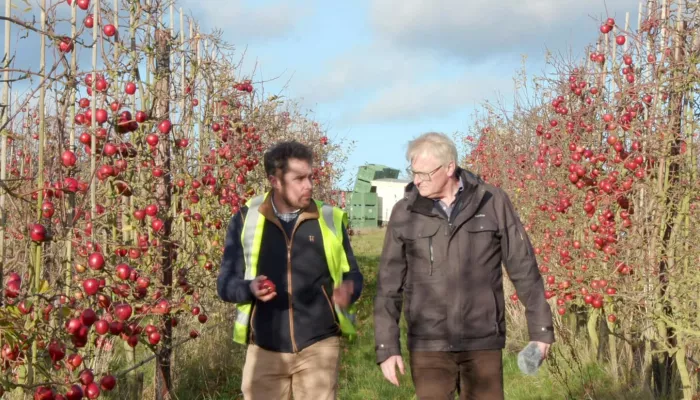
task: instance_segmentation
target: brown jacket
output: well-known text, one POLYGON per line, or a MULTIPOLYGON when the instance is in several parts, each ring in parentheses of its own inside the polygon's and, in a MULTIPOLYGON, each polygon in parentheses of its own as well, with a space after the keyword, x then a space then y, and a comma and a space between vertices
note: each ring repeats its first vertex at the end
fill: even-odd
POLYGON ((531 243, 506 193, 501 189, 485 183, 470 172, 458 169, 457 173, 462 179, 464 189, 457 197, 451 219, 436 211, 433 200, 420 196, 413 183, 407 185, 405 197, 394 206, 387 229, 380 264, 374 313, 376 354, 378 364, 393 355, 400 355, 399 322, 402 306, 408 327, 408 347, 410 351, 456 351, 500 349, 505 346, 506 323, 501 264, 505 265, 509 277, 514 284, 520 300, 525 306, 530 340, 552 343, 554 339, 551 309, 544 296, 544 286, 531 243))

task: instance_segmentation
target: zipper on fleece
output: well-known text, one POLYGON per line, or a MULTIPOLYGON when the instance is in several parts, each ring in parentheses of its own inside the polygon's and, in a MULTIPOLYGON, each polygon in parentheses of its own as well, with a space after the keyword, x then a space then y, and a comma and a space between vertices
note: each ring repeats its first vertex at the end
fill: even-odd
POLYGON ((337 327, 340 328, 338 321, 338 319, 332 302, 326 291, 324 286, 322 285, 321 284, 321 288, 331 310, 334 321, 337 327))
POLYGON ((432 277, 433 269, 433 260, 434 262, 433 253, 433 238, 431 235, 429 238, 429 248, 430 268, 430 274, 432 277))
POLYGON ((292 233, 292 239, 288 241, 287 252, 287 262, 288 284, 288 290, 289 312, 290 334, 294 353, 298 353, 298 350, 295 339, 294 330, 293 314, 292 299, 292 281, 291 258, 291 253, 293 237, 292 233))
POLYGON ((291 257, 291 251, 293 242, 293 238, 297 228, 302 221, 301 219, 298 219, 292 232, 291 239, 290 238, 281 224, 278 220, 271 221, 283 232, 287 246, 287 265, 288 291, 289 313, 290 335, 293 353, 298 353, 298 348, 295 340, 293 316, 292 297, 293 299, 292 290, 292 280, 291 257))

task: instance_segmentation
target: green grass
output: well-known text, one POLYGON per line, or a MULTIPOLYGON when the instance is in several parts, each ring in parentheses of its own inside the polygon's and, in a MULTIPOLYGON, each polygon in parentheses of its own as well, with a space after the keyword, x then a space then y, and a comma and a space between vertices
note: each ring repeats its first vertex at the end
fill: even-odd
MULTIPOLYGON (((399 399, 404 400, 415 399, 408 364, 405 376, 400 376, 400 386, 396 387, 385 380, 375 361, 373 330, 373 300, 376 289, 376 277, 384 234, 384 230, 369 230, 353 236, 353 249, 365 278, 365 287, 358 304, 358 338, 351 344, 346 343, 343 350, 339 382, 341 400, 399 399)), ((203 399, 214 400, 243 399, 240 395, 241 372, 244 360, 244 348, 231 341, 231 326, 225 323, 177 352, 175 361, 176 381, 175 398, 192 400, 203 399)), ((541 368, 537 376, 525 376, 518 370, 515 352, 504 351, 504 378, 506 399, 523 400, 560 399, 645 399, 641 394, 625 388, 616 388, 604 367, 595 363, 590 363, 583 366, 559 365, 565 376, 554 374, 550 368, 541 368)), ((516 329, 509 323, 509 342, 507 348, 518 349, 525 345, 516 329)), ((151 385, 152 373, 146 372, 145 387, 151 385)), ((226 315, 231 310, 228 304, 222 306, 221 316, 226 315)), ((405 324, 402 320, 402 343, 405 347, 405 324)), ((403 357, 406 362, 409 355, 404 347, 403 357)))

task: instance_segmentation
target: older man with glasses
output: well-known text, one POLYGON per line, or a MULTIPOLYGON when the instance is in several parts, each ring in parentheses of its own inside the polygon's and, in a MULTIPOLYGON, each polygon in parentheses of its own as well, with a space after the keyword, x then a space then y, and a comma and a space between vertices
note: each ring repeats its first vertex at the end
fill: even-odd
POLYGON ((380 265, 374 311, 376 356, 386 380, 398 386, 396 367, 403 374, 404 368, 399 339, 399 319, 403 308, 408 328, 408 345, 412 378, 419 399, 446 399, 458 392, 461 399, 504 399, 502 355, 506 337, 505 306, 501 263, 505 265, 509 277, 526 309, 529 336, 544 360, 554 339, 551 309, 545 299, 543 282, 529 238, 507 194, 457 165, 457 152, 454 143, 444 134, 430 132, 410 141, 406 156, 411 165, 409 172, 414 181, 406 187, 405 198, 394 206, 387 229, 380 265))

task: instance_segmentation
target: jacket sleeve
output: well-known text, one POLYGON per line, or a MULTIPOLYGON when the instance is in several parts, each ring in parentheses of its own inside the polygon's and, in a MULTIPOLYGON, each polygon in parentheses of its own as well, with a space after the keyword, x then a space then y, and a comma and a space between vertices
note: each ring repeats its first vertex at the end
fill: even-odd
POLYGON ((352 280, 354 284, 353 287, 353 292, 351 298, 351 303, 355 303, 360 297, 363 287, 363 276, 360 270, 352 249, 348 233, 346 228, 344 225, 342 229, 343 233, 343 244, 345 252, 350 268, 349 272, 343 274, 343 280, 352 280))
POLYGON ((529 238, 507 194, 501 190, 502 204, 501 217, 502 231, 501 242, 502 258, 509 277, 515 287, 518 297, 526 309, 526 317, 530 340, 548 343, 554 343, 554 334, 551 309, 545 298, 544 291, 544 283, 538 268, 536 257, 529 238))
POLYGON ((401 201, 394 206, 386 231, 377 280, 377 291, 375 296, 374 309, 375 339, 376 362, 379 364, 394 355, 401 355, 399 322, 403 303, 403 292, 407 270, 404 244, 396 230, 395 216, 397 208, 401 206, 401 201))
POLYGON ((227 230, 223 255, 217 280, 217 291, 220 298, 224 301, 234 303, 243 303, 252 301, 254 298, 250 289, 250 280, 244 280, 245 264, 244 255, 241 242, 241 236, 243 221, 243 216, 242 211, 238 211, 230 220, 227 230))

